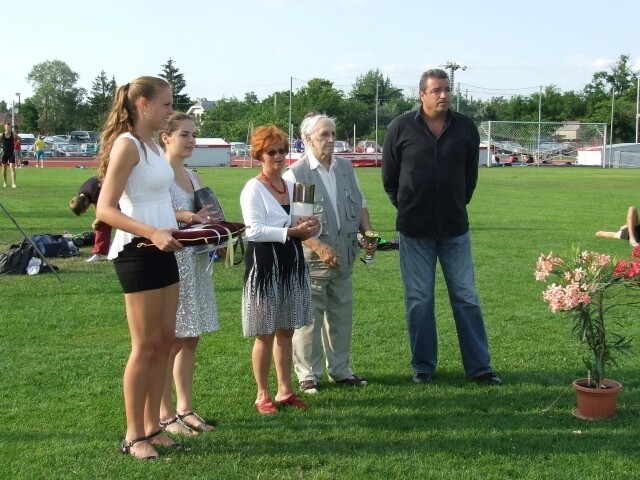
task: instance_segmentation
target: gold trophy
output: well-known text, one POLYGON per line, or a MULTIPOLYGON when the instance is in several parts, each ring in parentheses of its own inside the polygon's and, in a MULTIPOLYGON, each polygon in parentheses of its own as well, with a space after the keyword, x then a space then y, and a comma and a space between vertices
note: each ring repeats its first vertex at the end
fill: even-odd
MULTIPOLYGON (((366 230, 363 236, 366 245, 370 247, 376 244, 380 238, 377 232, 373 230, 366 230)), ((374 254, 376 253, 367 253, 362 258, 361 256, 361 261, 366 265, 371 265, 375 263, 374 254)))

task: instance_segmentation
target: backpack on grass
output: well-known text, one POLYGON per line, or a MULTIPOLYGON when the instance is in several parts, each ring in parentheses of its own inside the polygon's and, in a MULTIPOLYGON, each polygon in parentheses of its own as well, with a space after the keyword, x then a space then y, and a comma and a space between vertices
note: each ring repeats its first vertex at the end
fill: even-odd
POLYGON ((72 252, 69 246, 68 240, 61 235, 41 234, 43 235, 32 235, 30 238, 44 256, 48 258, 51 257, 67 257, 77 255, 77 252, 72 252))
POLYGON ((0 254, 0 274, 26 274, 26 270, 30 259, 34 256, 34 248, 25 238, 20 245, 12 245, 9 250, 0 254))

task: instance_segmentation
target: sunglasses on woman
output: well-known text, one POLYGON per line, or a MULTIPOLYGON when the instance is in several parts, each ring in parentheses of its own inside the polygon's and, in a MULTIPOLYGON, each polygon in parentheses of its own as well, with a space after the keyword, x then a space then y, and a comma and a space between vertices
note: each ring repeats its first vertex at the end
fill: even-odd
POLYGON ((277 155, 285 155, 287 152, 287 150, 283 148, 277 150, 275 149, 270 150, 264 153, 270 157, 274 157, 277 155))

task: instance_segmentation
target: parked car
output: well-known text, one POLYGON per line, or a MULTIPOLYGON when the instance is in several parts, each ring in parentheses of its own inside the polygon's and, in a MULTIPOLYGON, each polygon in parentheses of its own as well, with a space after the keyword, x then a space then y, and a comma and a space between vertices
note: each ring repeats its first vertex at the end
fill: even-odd
POLYGON ((349 145, 346 141, 342 141, 336 140, 334 143, 334 153, 347 153, 351 152, 351 149, 349 145))
POLYGON ((90 131, 72 131, 69 136, 69 143, 75 144, 90 143, 94 143, 99 141, 100 135, 98 132, 90 131))
POLYGON ((83 153, 87 156, 95 156, 98 152, 98 144, 96 143, 85 143, 80 145, 80 148, 83 153))
POLYGON ((52 145, 51 149, 54 157, 66 156, 64 148, 68 143, 69 142, 61 141, 55 141, 52 145))
POLYGON ((62 152, 62 156, 69 157, 80 157, 85 156, 81 150, 80 145, 81 144, 73 144, 69 143, 71 144, 66 144, 61 147, 62 152))
POLYGON ((382 152, 382 147, 378 145, 374 141, 364 140, 366 141, 361 141, 357 144, 356 149, 356 153, 369 153, 382 152))
POLYGON ((539 151, 542 153, 548 153, 554 155, 560 154, 563 150, 563 146, 561 144, 554 142, 544 142, 539 144, 539 151))
POLYGON ((500 142, 494 142, 495 146, 501 151, 498 153, 511 153, 518 154, 529 153, 527 149, 520 144, 516 142, 508 141, 504 141, 500 142))

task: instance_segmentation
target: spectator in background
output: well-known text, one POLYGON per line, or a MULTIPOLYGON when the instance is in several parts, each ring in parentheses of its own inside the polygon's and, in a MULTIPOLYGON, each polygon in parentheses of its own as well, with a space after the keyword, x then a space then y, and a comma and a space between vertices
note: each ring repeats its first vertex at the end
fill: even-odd
POLYGON ((15 161, 16 162, 14 151, 15 139, 15 135, 12 130, 12 126, 10 122, 5 122, 2 140, 2 164, 3 186, 7 188, 7 167, 9 167, 12 184, 12 188, 17 188, 16 181, 15 161))
POLYGON ((629 206, 627 213, 627 223, 621 226, 617 232, 601 231, 596 232, 596 237, 609 238, 628 240, 632 247, 638 246, 640 241, 640 220, 636 206, 629 206))
MULTIPOLYGON (((90 205, 96 206, 100 195, 101 185, 98 177, 92 177, 83 183, 79 190, 78 195, 72 198, 69 203, 71 210, 78 216, 86 212, 90 205)), ((96 232, 92 255, 86 262, 94 262, 102 260, 107 260, 111 237, 112 227, 109 225, 96 219, 92 224, 92 228, 96 232)))
POLYGON ((22 140, 18 133, 17 127, 14 127, 14 151, 16 162, 17 168, 22 168, 22 140))
MULTIPOLYGON (((44 167, 45 143, 42 136, 40 134, 34 143, 34 148, 36 160, 36 169, 39 165, 43 169, 44 167)), ((93 204, 95 205, 95 201, 93 204)))

